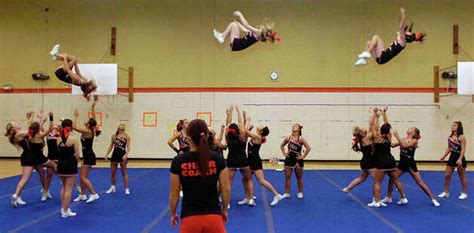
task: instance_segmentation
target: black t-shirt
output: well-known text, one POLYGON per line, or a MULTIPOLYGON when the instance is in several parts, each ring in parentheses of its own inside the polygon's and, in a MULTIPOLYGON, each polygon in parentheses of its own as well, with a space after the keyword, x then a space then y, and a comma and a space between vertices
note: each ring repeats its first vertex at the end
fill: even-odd
POLYGON ((215 152, 211 152, 211 157, 209 161, 209 171, 206 176, 202 177, 198 168, 199 161, 195 152, 185 152, 185 153, 174 158, 171 165, 170 172, 173 174, 179 175, 183 192, 183 196, 181 214, 181 218, 193 215, 216 214, 221 214, 221 210, 218 198, 217 183, 219 179, 220 172, 226 167, 225 164, 224 159, 215 152))

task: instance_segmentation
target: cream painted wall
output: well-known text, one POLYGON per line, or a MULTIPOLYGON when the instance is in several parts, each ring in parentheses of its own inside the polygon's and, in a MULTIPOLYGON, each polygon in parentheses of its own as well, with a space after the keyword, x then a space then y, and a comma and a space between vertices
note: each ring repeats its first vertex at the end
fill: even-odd
MULTIPOLYGON (((197 112, 212 112, 213 127, 218 129, 225 119, 225 108, 231 103, 239 104, 242 110, 247 110, 256 125, 267 125, 271 131, 267 143, 262 147, 261 156, 266 159, 280 156, 279 145, 283 139, 291 133, 291 125, 297 122, 304 125, 303 135, 307 138, 313 148, 308 158, 312 160, 358 160, 361 155, 350 150, 351 130, 354 125, 367 126, 369 105, 388 105, 390 122, 403 136, 409 127, 415 126, 421 129, 422 139, 415 157, 419 160, 437 161, 447 145, 447 138, 453 121, 460 120, 464 123, 465 133, 468 140, 466 158, 473 161, 472 148, 474 141, 473 127, 474 123, 474 107, 470 97, 453 96, 442 98, 439 106, 432 104, 432 94, 359 93, 138 93, 134 103, 130 104, 125 96, 102 98, 96 109, 103 114, 103 134, 95 141, 95 150, 98 157, 103 157, 118 121, 123 119, 128 125, 127 130, 131 135, 133 142, 131 157, 140 158, 172 158, 174 154, 165 142, 180 118, 194 119, 197 112), (143 127, 143 112, 158 112, 158 127, 143 127)), ((4 125, 8 122, 24 118, 27 109, 42 109, 42 94, 1 94, 0 99, 1 112, 0 125, 4 125)), ((54 111, 57 117, 72 117, 73 108, 77 108, 82 112, 81 120, 86 121, 85 114, 90 107, 82 98, 68 94, 44 94, 44 111, 54 111)), ((1 156, 19 156, 19 152, 5 140, 0 140, 1 156)), ((398 149, 394 149, 393 154, 398 158, 398 149)), ((23 126, 26 121, 19 121, 23 126)))

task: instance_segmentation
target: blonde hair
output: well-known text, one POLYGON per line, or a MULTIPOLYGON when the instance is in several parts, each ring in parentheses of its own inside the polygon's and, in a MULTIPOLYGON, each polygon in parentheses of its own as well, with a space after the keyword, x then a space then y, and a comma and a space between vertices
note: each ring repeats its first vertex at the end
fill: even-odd
POLYGON ((6 131, 5 136, 8 137, 9 142, 14 145, 16 144, 15 138, 16 132, 14 132, 14 125, 10 122, 8 123, 7 123, 6 127, 6 131))
POLYGON ((273 32, 273 29, 275 25, 275 23, 268 18, 264 18, 262 24, 258 26, 261 31, 261 40, 264 41, 268 40, 270 38, 272 42, 273 40, 273 38, 271 36, 273 32))

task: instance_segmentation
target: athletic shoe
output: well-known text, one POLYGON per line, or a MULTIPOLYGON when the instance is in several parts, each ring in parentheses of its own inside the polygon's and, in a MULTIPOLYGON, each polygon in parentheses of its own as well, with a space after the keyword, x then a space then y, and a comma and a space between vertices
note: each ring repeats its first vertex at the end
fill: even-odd
POLYGON ((232 208, 230 206, 230 202, 227 207, 227 209, 228 209, 232 208))
POLYGON ((437 196, 440 198, 448 198, 449 197, 449 193, 443 192, 437 196))
POLYGON ((71 211, 71 209, 69 209, 65 212, 64 213, 63 209, 61 209, 61 216, 62 218, 73 217, 77 215, 77 213, 71 211))
POLYGON ((43 193, 41 199, 39 199, 43 202, 47 200, 47 197, 46 193, 43 193))
POLYGON ((179 197, 182 198, 183 198, 183 191, 180 191, 179 193, 179 197))
POLYGON ((354 65, 357 66, 362 66, 367 64, 365 63, 367 63, 365 59, 361 58, 359 59, 358 59, 354 65))
POLYGON ((463 200, 467 198, 468 197, 467 193, 461 193, 459 197, 458 198, 458 199, 463 200))
POLYGON ((399 205, 404 205, 408 203, 408 202, 407 198, 402 198, 396 203, 399 205))
POLYGON ((49 200, 50 199, 52 198, 51 194, 48 192, 47 191, 46 196, 49 200))
POLYGON ((79 193, 81 193, 81 187, 78 185, 76 185, 76 191, 79 193))
POLYGON ((218 32, 217 30, 213 29, 213 34, 217 41, 221 44, 225 43, 224 42, 224 38, 225 39, 222 34, 223 33, 218 32))
POLYGON ((256 196, 251 197, 254 199, 252 200, 256 200, 257 199, 256 196))
POLYGON ((435 199, 433 199, 432 202, 435 207, 439 207, 440 205, 440 203, 435 199))
POLYGON ((128 195, 130 195, 130 189, 128 188, 125 189, 125 194, 128 195))
POLYGON ((88 201, 87 199, 86 203, 90 203, 100 198, 98 194, 96 193, 97 194, 92 194, 90 195, 88 201))
POLYGON ((237 203, 240 205, 242 205, 249 204, 250 200, 249 200, 245 198, 237 203))
POLYGON ((59 53, 60 45, 61 44, 56 44, 52 49, 50 52, 50 55, 54 58, 52 59, 56 59, 56 55, 59 53))
POLYGON ((381 201, 383 203, 392 203, 392 198, 390 197, 386 197, 388 196, 384 197, 381 201))
POLYGON ((380 202, 376 202, 374 201, 366 205, 369 207, 373 207, 378 208, 380 207, 380 202))
POLYGON ((358 55, 358 58, 368 59, 372 57, 371 56, 370 52, 366 51, 362 52, 362 53, 358 55))
POLYGON ((17 198, 16 194, 15 194, 11 196, 11 204, 13 208, 16 208, 18 203, 17 202, 17 198))
POLYGON ((44 189, 42 187, 40 190, 40 193, 44 193, 44 189))
POLYGON ((303 194, 304 193, 301 192, 297 193, 297 197, 298 199, 302 199, 303 198, 303 194))
POLYGON ((20 198, 22 197, 17 197, 17 204, 21 205, 25 205, 27 203, 25 202, 20 198))
POLYGON ((113 185, 105 192, 108 194, 117 192, 116 191, 116 189, 114 185, 113 185))
POLYGON ((252 198, 248 203, 249 206, 254 207, 256 206, 256 203, 252 198))
POLYGON ((78 197, 73 200, 73 202, 86 201, 87 200, 87 196, 85 195, 79 195, 78 197))
POLYGON ((341 190, 345 193, 349 193, 351 191, 347 188, 348 187, 344 188, 341 190))
POLYGON ((273 200, 270 205, 273 206, 277 205, 280 200, 282 200, 283 197, 279 194, 278 194, 274 196, 273 200))
POLYGON ((381 207, 386 207, 388 206, 384 203, 380 201, 379 204, 381 207))
POLYGON ((282 195, 282 199, 289 199, 291 195, 289 193, 285 193, 282 195))

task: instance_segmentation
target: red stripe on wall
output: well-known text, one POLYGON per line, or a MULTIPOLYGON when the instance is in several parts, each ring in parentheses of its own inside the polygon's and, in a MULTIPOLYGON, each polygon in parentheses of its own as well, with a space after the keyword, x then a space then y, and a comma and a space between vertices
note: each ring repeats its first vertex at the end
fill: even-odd
MULTIPOLYGON (((400 93, 434 93, 434 88, 389 88, 385 87, 381 88, 371 87, 366 88, 362 87, 307 87, 309 88, 301 87, 227 87, 221 87, 211 88, 207 87, 203 88, 190 87, 180 88, 160 88, 151 87, 147 88, 134 88, 134 93, 160 93, 183 92, 261 92, 304 92, 308 93, 315 92, 338 93, 362 93, 366 92, 373 93, 379 92, 400 93)), ((29 93, 70 93, 72 88, 50 88, 40 89, 26 88, 24 89, 15 89, 11 91, 0 89, 0 93, 6 94, 10 93, 14 94, 29 93)), ((448 90, 445 88, 441 88, 440 92, 444 93, 451 92, 449 93, 456 92, 456 88, 451 88, 448 90)), ((119 88, 117 92, 126 93, 128 92, 128 88, 119 88)))

